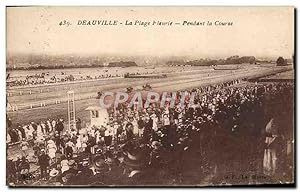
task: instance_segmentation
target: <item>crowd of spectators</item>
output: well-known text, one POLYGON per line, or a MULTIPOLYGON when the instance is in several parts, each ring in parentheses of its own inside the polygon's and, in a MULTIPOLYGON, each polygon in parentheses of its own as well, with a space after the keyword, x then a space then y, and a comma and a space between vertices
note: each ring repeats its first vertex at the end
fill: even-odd
MULTIPOLYGON (((168 105, 162 108, 155 104, 146 109, 128 108, 126 104, 122 104, 115 108, 109 109, 109 123, 100 127, 92 126, 82 127, 78 118, 76 129, 68 130, 63 127, 62 120, 42 122, 38 124, 32 123, 22 132, 23 127, 16 128, 14 134, 22 141, 20 145, 20 156, 8 160, 9 174, 8 183, 26 183, 38 180, 39 184, 62 185, 179 185, 200 184, 205 177, 212 175, 211 180, 212 184, 250 182, 270 182, 277 179, 285 179, 289 178, 291 164, 287 149, 289 144, 293 139, 292 126, 293 106, 293 84, 258 84, 238 86, 239 80, 188 90, 188 94, 196 91, 195 105, 191 106, 186 105, 168 109, 168 105), (33 147, 36 162, 41 173, 34 177, 30 172, 30 165, 27 159, 29 146, 33 147), (243 181, 239 180, 242 173, 246 174, 248 178, 243 181), (272 149, 268 155, 272 155, 270 159, 266 159, 268 149, 272 149), (272 124, 269 129, 265 129, 271 119, 272 124), (31 144, 23 138, 32 139, 31 144)), ((10 132, 12 129, 7 132, 12 142, 17 140, 10 132)))
MULTIPOLYGON (((80 74, 71 74, 67 75, 66 72, 61 72, 61 74, 59 75, 52 75, 51 77, 49 73, 43 73, 31 75, 27 75, 25 78, 21 77, 14 79, 16 80, 9 81, 8 85, 9 87, 20 86, 37 85, 50 84, 75 81, 93 80, 100 79, 112 78, 125 77, 123 76, 127 73, 111 73, 111 74, 107 72, 101 73, 99 75, 95 75, 87 74, 86 75, 80 74)), ((143 72, 129 73, 132 75, 140 75, 153 74, 156 72, 150 72, 146 71, 148 72, 143 72)))
POLYGON ((37 85, 50 84, 66 82, 85 80, 99 79, 110 78, 119 77, 121 76, 117 74, 115 75, 107 75, 109 74, 104 75, 104 74, 97 76, 91 77, 93 76, 88 75, 84 76, 82 75, 75 78, 72 74, 70 75, 58 76, 54 75, 51 77, 46 77, 42 75, 26 76, 26 78, 21 78, 10 82, 8 86, 12 87, 15 86, 37 85))
POLYGON ((38 123, 33 122, 23 125, 12 125, 12 121, 9 119, 7 119, 7 128, 8 126, 6 141, 8 145, 19 143, 25 140, 26 141, 31 141, 42 138, 43 137, 54 132, 54 130, 61 132, 63 130, 63 126, 62 119, 49 119, 45 121, 42 121, 38 123))

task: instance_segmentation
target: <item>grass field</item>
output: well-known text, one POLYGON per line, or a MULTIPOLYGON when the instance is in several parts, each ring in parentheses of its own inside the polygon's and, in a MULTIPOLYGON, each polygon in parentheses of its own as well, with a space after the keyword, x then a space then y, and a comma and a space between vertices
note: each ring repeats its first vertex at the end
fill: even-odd
POLYGON ((288 71, 280 73, 267 77, 265 78, 268 79, 294 79, 294 72, 295 71, 291 70, 289 71, 288 71))

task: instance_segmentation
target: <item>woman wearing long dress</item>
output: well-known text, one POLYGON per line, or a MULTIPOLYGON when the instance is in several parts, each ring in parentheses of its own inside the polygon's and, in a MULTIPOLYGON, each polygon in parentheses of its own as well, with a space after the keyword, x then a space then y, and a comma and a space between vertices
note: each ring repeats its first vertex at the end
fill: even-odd
POLYGON ((51 124, 54 131, 56 131, 56 121, 54 120, 52 120, 51 124))
POLYGON ((95 133, 96 140, 96 144, 99 144, 100 143, 101 135, 100 137, 100 132, 98 129, 95 133))
POLYGON ((274 124, 274 119, 272 118, 269 122, 266 127, 266 138, 265 140, 266 146, 264 154, 263 166, 264 168, 263 170, 264 174, 271 176, 272 176, 275 174, 277 167, 278 164, 277 159, 278 153, 277 155, 278 141, 278 128, 276 124, 275 122, 274 124))
POLYGON ((63 155, 61 159, 62 159, 60 163, 61 167, 61 172, 63 173, 68 170, 69 170, 68 162, 67 158, 63 155))
POLYGON ((90 136, 95 137, 95 129, 93 128, 91 128, 89 132, 90 136))
POLYGON ((29 138, 29 134, 28 136, 29 128, 28 130, 27 125, 24 125, 22 128, 24 131, 26 139, 27 141, 29 138))
POLYGON ((151 117, 152 121, 153 119, 153 124, 152 129, 156 132, 158 129, 158 116, 157 118, 156 114, 152 114, 151 117))
POLYGON ((27 157, 28 153, 29 145, 27 141, 26 141, 24 137, 20 145, 22 151, 22 155, 23 157, 27 157))
POLYGON ((81 143, 81 147, 83 152, 84 152, 87 146, 88 136, 84 134, 83 136, 82 134, 81 143))
POLYGON ((139 130, 137 120, 134 118, 131 122, 133 126, 133 134, 137 136, 139 135, 139 130))
POLYGON ((47 131, 46 126, 44 122, 42 122, 40 123, 43 134, 47 134, 47 131))
POLYGON ((36 130, 37 134, 37 141, 41 141, 41 139, 42 139, 44 134, 43 133, 41 125, 37 125, 37 132, 36 130))
POLYGON ((52 125, 50 121, 51 120, 47 120, 48 131, 51 132, 53 131, 52 125))
POLYGON ((73 156, 73 149, 75 145, 74 144, 71 140, 70 140, 66 142, 65 147, 66 147, 65 150, 65 154, 68 159, 71 159, 73 156))
POLYGON ((77 135, 76 144, 76 151, 77 153, 81 152, 82 143, 81 142, 81 136, 79 135, 77 135))
POLYGON ((28 137, 28 141, 29 140, 33 139, 33 134, 35 130, 34 129, 31 125, 27 127, 28 131, 27 133, 28 137))
POLYGON ((55 162, 56 153, 57 149, 56 145, 54 141, 50 139, 48 142, 47 147, 48 155, 50 158, 50 160, 51 164, 55 162))
POLYGON ((21 140, 26 139, 22 137, 22 135, 21 131, 17 129, 16 132, 17 130, 18 141, 23 141, 21 140))

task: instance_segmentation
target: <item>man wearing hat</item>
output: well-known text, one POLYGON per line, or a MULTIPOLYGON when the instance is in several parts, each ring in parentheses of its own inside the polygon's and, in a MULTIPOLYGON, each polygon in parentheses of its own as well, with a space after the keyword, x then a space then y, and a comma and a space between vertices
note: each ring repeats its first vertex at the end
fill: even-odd
POLYGON ((29 178, 30 180, 30 172, 29 174, 30 166, 29 162, 26 158, 26 157, 23 156, 19 165, 20 174, 20 178, 22 182, 23 180, 23 184, 26 184, 26 182, 29 178))
POLYGON ((117 142, 120 142, 121 138, 121 135, 123 132, 124 131, 122 126, 121 126, 119 122, 116 121, 114 124, 114 128, 116 133, 116 138, 117 142))
POLYGON ((150 183, 154 181, 152 175, 147 172, 149 164, 149 151, 141 148, 139 147, 135 147, 137 148, 129 148, 123 152, 125 156, 124 159, 124 164, 126 168, 126 176, 124 179, 124 185, 139 185, 152 184, 150 183))
POLYGON ((62 173, 60 179, 61 177, 61 181, 62 185, 71 185, 69 186, 73 185, 74 177, 75 176, 71 173, 66 172, 62 173))
POLYGON ((91 154, 95 154, 95 152, 96 138, 91 134, 88 135, 87 146, 86 150, 88 153, 90 157, 91 154))
POLYGON ((41 150, 41 154, 38 158, 38 162, 40 167, 41 174, 41 177, 43 180, 46 179, 47 172, 47 168, 49 165, 49 161, 50 159, 48 155, 46 154, 44 149, 41 150))
POLYGON ((104 135, 105 133, 104 138, 105 144, 106 146, 110 146, 112 144, 113 134, 114 136, 114 131, 112 126, 108 125, 106 129, 104 135))
POLYGON ((61 147, 62 139, 58 132, 59 131, 55 131, 55 134, 53 139, 56 145, 57 151, 60 152, 61 152, 61 147))
POLYGON ((126 135, 126 139, 127 141, 131 141, 132 140, 134 136, 133 131, 133 124, 130 122, 128 122, 125 126, 126 135))
POLYGON ((81 120, 82 119, 78 118, 76 120, 76 128, 79 130, 81 130, 81 120))
POLYGON ((145 121, 143 133, 143 142, 146 143, 150 140, 151 135, 152 131, 153 121, 151 118, 147 117, 144 118, 145 121))
POLYGON ((138 130, 139 128, 138 132, 138 136, 141 137, 143 134, 145 124, 141 116, 141 114, 137 122, 138 126, 138 130))
POLYGON ((65 171, 62 175, 62 178, 63 184, 72 185, 76 183, 76 176, 78 172, 77 167, 75 160, 71 159, 68 163, 69 169, 65 171))
POLYGON ((68 161, 68 163, 69 169, 65 172, 71 173, 75 175, 77 174, 78 170, 77 169, 77 165, 75 161, 75 160, 72 159, 68 161))
POLYGON ((86 159, 82 162, 82 166, 81 170, 79 170, 76 176, 76 184, 81 185, 86 185, 90 184, 92 176, 94 175, 92 170, 89 167, 89 163, 88 159, 86 159))
POLYGON ((54 158, 57 156, 55 156, 57 149, 55 142, 51 139, 49 141, 48 139, 47 145, 47 149, 48 155, 50 158, 51 162, 52 163, 50 164, 55 163, 56 159, 54 158))
POLYGON ((152 168, 159 169, 161 165, 160 163, 161 157, 161 146, 162 144, 158 141, 152 141, 151 146, 152 150, 150 154, 150 160, 149 164, 152 168))
POLYGON ((65 145, 66 149, 65 147, 65 153, 67 158, 69 159, 73 157, 73 149, 75 146, 75 144, 69 139, 67 139, 67 141, 65 145))
POLYGON ((107 175, 109 171, 109 167, 106 163, 105 161, 105 157, 101 154, 99 154, 94 157, 93 164, 91 168, 94 174, 93 178, 91 182, 95 185, 107 185, 108 183, 107 179, 108 179, 107 175))
POLYGON ((63 130, 64 130, 63 119, 60 119, 58 123, 57 122, 56 132, 57 130, 60 136, 63 130))
MULTIPOLYGON (((123 176, 124 171, 124 167, 122 165, 120 160, 122 160, 117 159, 117 155, 118 154, 114 155, 110 152, 107 152, 105 155, 106 158, 105 161, 108 164, 109 168, 109 173, 108 171, 106 175, 107 179, 106 180, 108 185, 121 185, 124 175, 123 176)), ((120 154, 119 157, 120 158, 120 154)))
POLYGON ((16 168, 17 181, 20 181, 21 180, 20 176, 21 178, 20 174, 21 176, 21 169, 20 165, 22 161, 21 158, 21 156, 19 155, 17 155, 14 160, 16 168))

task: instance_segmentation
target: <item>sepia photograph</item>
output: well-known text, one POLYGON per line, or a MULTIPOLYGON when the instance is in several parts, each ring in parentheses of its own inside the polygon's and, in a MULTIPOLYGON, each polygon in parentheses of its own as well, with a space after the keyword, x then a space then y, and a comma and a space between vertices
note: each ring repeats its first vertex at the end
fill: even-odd
POLYGON ((182 6, 6 6, 6 155, 6 186, 11 187, 191 187, 274 186, 295 186, 295 70, 295 8, 291 6, 239 6, 226 7, 182 6))

